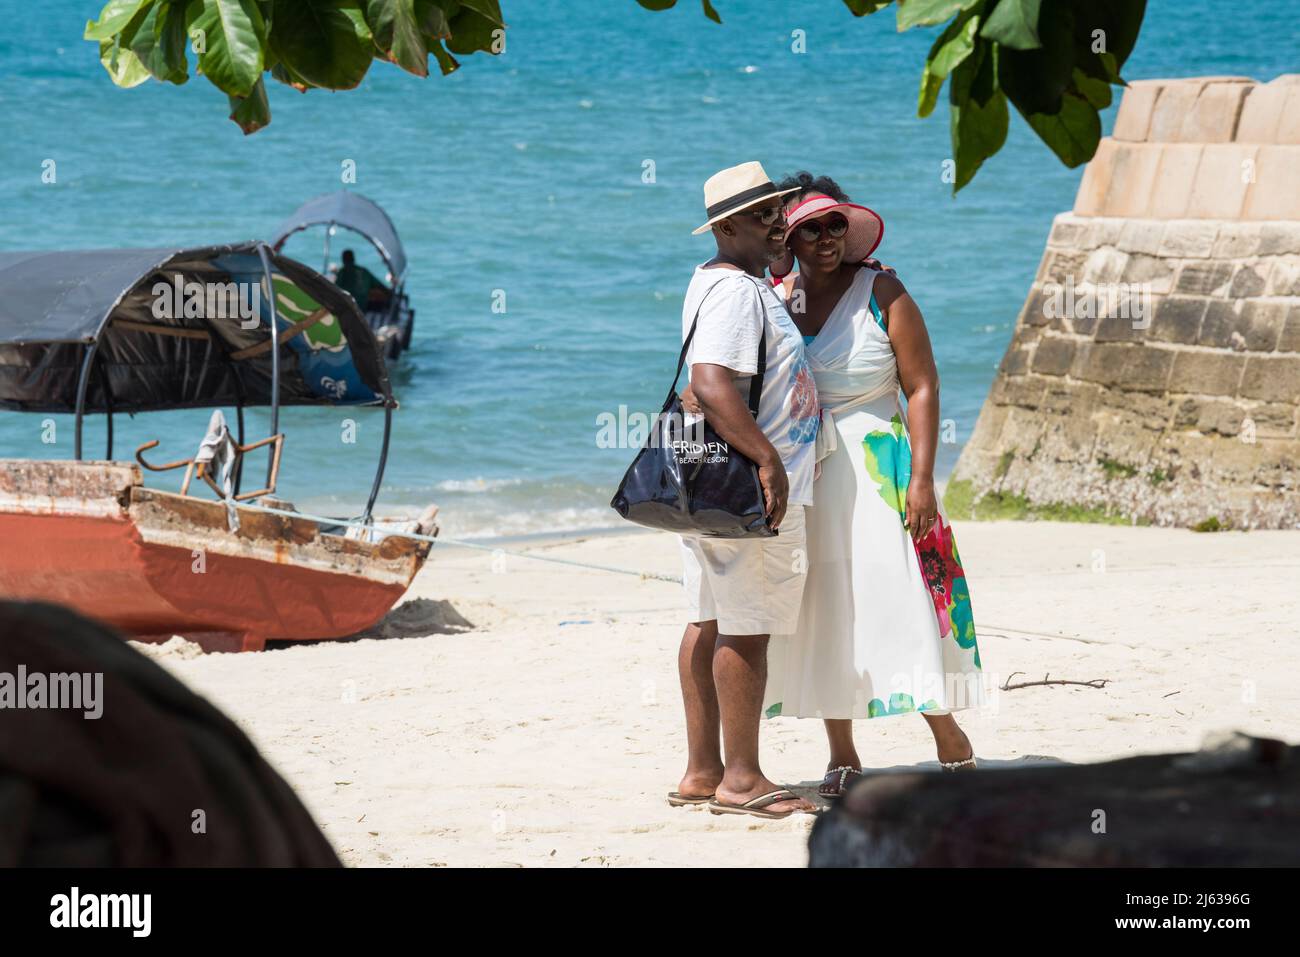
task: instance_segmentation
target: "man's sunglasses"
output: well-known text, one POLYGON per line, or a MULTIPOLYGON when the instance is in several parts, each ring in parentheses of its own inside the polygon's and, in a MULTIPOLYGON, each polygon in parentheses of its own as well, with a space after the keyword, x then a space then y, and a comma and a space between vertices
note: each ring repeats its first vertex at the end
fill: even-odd
POLYGON ((835 214, 824 222, 817 220, 812 220, 799 225, 796 231, 800 239, 806 242, 817 242, 821 237, 824 231, 831 238, 838 239, 846 235, 849 225, 847 219, 841 215, 835 214))
POLYGON ((780 205, 755 209, 743 210, 736 215, 745 215, 752 216, 758 219, 763 226, 771 226, 784 221, 784 208, 780 205))

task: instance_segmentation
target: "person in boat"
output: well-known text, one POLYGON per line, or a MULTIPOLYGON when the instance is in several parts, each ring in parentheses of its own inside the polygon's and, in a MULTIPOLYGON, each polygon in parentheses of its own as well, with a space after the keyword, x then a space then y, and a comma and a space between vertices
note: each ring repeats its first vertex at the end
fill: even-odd
POLYGON ((696 233, 711 232, 718 250, 711 259, 695 268, 683 305, 683 341, 696 325, 687 356, 694 396, 720 438, 756 463, 774 537, 731 539, 682 536, 681 547, 689 615, 678 657, 687 728, 688 761, 684 776, 667 800, 674 806, 707 804, 712 812, 778 818, 815 809, 812 803, 767 779, 759 764, 759 732, 769 634, 795 630, 803 588, 802 564, 804 509, 811 504, 818 402, 800 336, 777 292, 764 277, 769 262, 784 251, 784 217, 780 194, 758 162, 749 162, 717 173, 703 186, 708 220, 696 233), (751 415, 746 399, 765 336, 766 364, 756 419, 751 415))
POLYGON ((366 268, 357 264, 353 250, 345 249, 342 254, 342 263, 334 282, 351 295, 363 312, 373 308, 381 308, 389 302, 392 291, 386 286, 366 268))
MULTIPOLYGON (((982 704, 979 658, 969 592, 954 538, 933 478, 939 416, 939 379, 926 326, 918 306, 894 272, 870 257, 883 235, 883 221, 870 209, 853 203, 834 180, 801 172, 778 185, 785 193, 787 255, 771 264, 801 334, 823 412, 812 506, 805 509, 808 571, 797 626, 789 636, 772 636, 765 714, 823 719, 831 753, 819 795, 836 798, 863 772, 853 737, 852 720, 918 712, 927 720, 943 770, 972 770, 976 765, 972 746, 951 712, 982 704)), ((702 411, 687 389, 682 401, 688 411, 702 411)))

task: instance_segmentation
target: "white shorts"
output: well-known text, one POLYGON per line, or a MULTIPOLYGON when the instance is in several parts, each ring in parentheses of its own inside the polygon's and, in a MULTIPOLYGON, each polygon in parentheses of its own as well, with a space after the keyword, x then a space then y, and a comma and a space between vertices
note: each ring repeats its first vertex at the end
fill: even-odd
POLYGON ((775 538, 731 539, 681 536, 684 582, 692 622, 716 620, 719 633, 729 635, 792 634, 796 632, 807 567, 803 505, 790 505, 775 538))

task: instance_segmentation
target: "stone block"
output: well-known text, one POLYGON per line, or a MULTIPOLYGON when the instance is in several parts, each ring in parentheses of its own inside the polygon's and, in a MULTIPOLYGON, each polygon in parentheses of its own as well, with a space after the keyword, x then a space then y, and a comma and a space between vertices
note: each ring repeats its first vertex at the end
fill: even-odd
POLYGON ((1276 143, 1278 131, 1288 95, 1289 89, 1286 85, 1270 83, 1253 86, 1244 101, 1237 130, 1234 138, 1237 142, 1265 144, 1276 143))
POLYGON ((1088 257, 1084 265, 1083 280, 1093 283, 1114 283, 1121 280, 1129 255, 1112 248, 1104 247, 1094 250, 1088 257))
POLYGON ((1083 281, 1083 270, 1089 254, 1085 251, 1073 249, 1062 249, 1060 250, 1051 250, 1044 279, 1061 285, 1071 280, 1076 283, 1083 281))
POLYGON ((1029 375, 1009 378, 1004 380, 1001 391, 1000 400, 1002 404, 1030 409, 1037 409, 1039 405, 1045 389, 1046 384, 1043 379, 1029 375))
POLYGON ((999 367, 999 373, 1008 376, 1018 376, 1029 372, 1029 360, 1033 350, 1022 347, 1018 348, 1012 347, 1005 353, 999 367))
POLYGON ((1022 310, 1020 320, 1024 325, 1043 326, 1050 324, 1051 318, 1048 314, 1047 301, 1049 297, 1046 291, 1047 285, 1035 285, 1031 290, 1022 310))
POLYGON ((1187 216, 1204 220, 1235 220, 1240 214, 1245 203, 1245 195, 1255 175, 1256 155, 1261 148, 1252 143, 1209 143, 1201 153, 1201 162, 1196 167, 1196 177, 1192 182, 1192 194, 1187 201, 1187 216))
POLYGON ((1048 240, 1048 246, 1075 248, 1086 231, 1087 227, 1087 221, 1069 212, 1059 213, 1054 219, 1048 240))
MULTIPOLYGON (((1258 148, 1255 167, 1255 181, 1249 185, 1242 213, 1242 218, 1254 220, 1300 220, 1300 145, 1265 145, 1258 148)), ((1291 94, 1295 99, 1295 109, 1300 114, 1300 86, 1291 94)), ((1296 121, 1300 125, 1300 115, 1296 121)))
POLYGON ((1119 383, 1122 388, 1132 391, 1159 392, 1164 391, 1170 378, 1171 371, 1176 353, 1168 349, 1139 346, 1129 347, 1123 365, 1119 383))
POLYGON ((1174 279, 1175 261, 1138 253, 1130 253, 1121 277, 1122 282, 1131 286, 1140 285, 1150 294, 1164 294, 1171 291, 1174 279))
POLYGON ((1199 144, 1178 144, 1168 143, 1160 146, 1160 157, 1150 196, 1143 214, 1148 217, 1169 220, 1185 217, 1203 146, 1199 144))
POLYGON ((1084 249, 1096 249, 1100 247, 1116 245, 1126 220, 1125 218, 1113 216, 1093 217, 1089 222, 1087 231, 1082 241, 1084 249))
POLYGON ((1159 253, 1160 257, 1205 259, 1211 256, 1218 234, 1218 223, 1187 219, 1180 219, 1167 222, 1159 253))
POLYGON ((1288 437, 1296 434, 1297 407, 1286 403, 1265 403, 1257 403, 1245 410, 1243 421, 1253 424, 1258 436, 1267 438, 1288 437))
POLYGON ((1261 237, 1259 255, 1300 254, 1300 222, 1264 222, 1261 226, 1261 237))
POLYGON ((1256 85, 1236 82, 1209 82, 1203 86, 1179 131, 1179 139, 1184 142, 1217 143, 1228 143, 1232 141, 1241 114, 1243 102, 1256 85))
POLYGON ((1228 297, 1238 299, 1262 295, 1267 285, 1269 271, 1272 264, 1268 262, 1253 261, 1239 264, 1234 272, 1228 291, 1228 297))
POLYGON ((1268 280, 1265 291, 1268 296, 1281 296, 1300 297, 1300 256, 1280 256, 1272 259, 1268 280))
MULTIPOLYGON (((1275 136, 1275 142, 1279 144, 1300 144, 1300 84, 1288 79, 1286 85, 1288 90, 1287 99, 1283 109, 1275 136)), ((1284 78, 1280 77, 1268 85, 1280 84, 1284 78)))
POLYGON ((1160 220, 1129 219, 1124 221, 1117 247, 1121 252, 1138 253, 1154 255, 1158 252, 1166 223, 1160 220))
POLYGON ((1245 415, 1244 410, 1236 404, 1219 400, 1200 402, 1195 427, 1202 432, 1214 432, 1231 437, 1239 434, 1245 415))
POLYGON ((998 448, 1003 449, 1031 449, 1044 430, 1044 419, 1038 412, 1010 405, 998 439, 998 448))
POLYGON ((1213 253, 1214 259, 1240 259, 1256 256, 1259 252, 1264 224, 1257 222, 1246 221, 1221 224, 1213 253))
POLYGON ((1183 126, 1192 112, 1204 84, 1198 80, 1169 83, 1160 90, 1152 111, 1147 137, 1148 142, 1165 143, 1187 142, 1181 138, 1183 126))
POLYGON ((1157 341, 1185 344, 1190 344, 1196 342, 1208 301, 1200 297, 1170 296, 1160 300, 1156 308, 1151 328, 1148 332, 1148 338, 1157 341))
POLYGON ((1143 142, 1147 139, 1155 104, 1165 82, 1156 80, 1140 80, 1130 82, 1122 97, 1112 135, 1115 139, 1123 141, 1143 142))
MULTIPOLYGON (((1105 189, 1102 212, 1105 217, 1140 217, 1145 215, 1150 202, 1163 149, 1157 144, 1117 142, 1108 158, 1110 180, 1105 189)), ((1122 223, 1113 219, 1103 220, 1096 234, 1099 240, 1093 245, 1099 245, 1107 241, 1113 243, 1117 240, 1122 223), (1114 236, 1107 236, 1106 223, 1115 224, 1114 236)))
MULTIPOLYGON (((1099 216, 1104 214, 1107 193, 1112 181, 1112 164, 1118 148, 1115 140, 1109 137, 1104 137, 1100 141, 1093 158, 1086 163, 1073 206, 1073 214, 1077 217, 1099 216)), ((1053 235, 1057 232, 1054 226, 1053 235)))
POLYGON ((1173 393, 1183 393, 1228 396, 1237 394, 1245 363, 1245 357, 1228 353, 1189 350, 1177 352, 1170 379, 1169 391, 1173 393))
POLYGON ((1286 314, 1285 306, 1280 303, 1257 300, 1233 301, 1215 301, 1209 303, 1197 344, 1219 348, 1228 348, 1238 351, 1273 351, 1276 347, 1286 314))
POLYGON ((1037 374, 1051 376, 1063 376, 1069 373, 1074 358, 1075 344, 1073 340, 1059 336, 1046 336, 1037 344, 1032 361, 1032 371, 1037 374))
POLYGON ((1300 356, 1266 356, 1252 355, 1246 358, 1246 363, 1238 393, 1241 397, 1293 404, 1300 403, 1300 356))
POLYGON ((1138 319, 1116 314, 1103 316, 1098 319, 1094 333, 1094 339, 1098 342, 1140 342, 1146 337, 1146 326, 1138 319))
POLYGON ((1099 424, 1085 411, 1075 406, 1070 412, 1052 421, 1041 434, 1039 441, 1039 450, 1034 459, 1070 463, 1090 462, 1097 438, 1099 424))
POLYGON ((1232 263, 1217 260, 1185 261, 1180 268, 1174 287, 1174 292, 1199 296, 1226 295, 1234 270, 1232 263))
POLYGON ((1138 351, 1141 347, 1129 344, 1113 343, 1093 343, 1088 347, 1079 349, 1074 369, 1072 373, 1075 377, 1109 387, 1118 387, 1124 379, 1124 370, 1129 352, 1138 351))
POLYGON ((1281 331, 1277 348, 1279 352, 1300 352, 1300 309, 1295 306, 1290 306, 1281 331))

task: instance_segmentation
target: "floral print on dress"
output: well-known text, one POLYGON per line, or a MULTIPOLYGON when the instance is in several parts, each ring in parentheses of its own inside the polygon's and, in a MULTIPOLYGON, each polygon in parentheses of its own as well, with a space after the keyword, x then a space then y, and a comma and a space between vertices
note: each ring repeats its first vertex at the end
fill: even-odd
POLYGON ((815 440, 820 422, 820 410, 814 378, 806 358, 801 354, 791 366, 790 382, 791 386, 789 440, 797 444, 805 444, 815 440))
POLYGON ((917 707, 911 695, 902 692, 891 694, 888 703, 876 698, 871 699, 868 705, 868 717, 872 717, 939 709, 939 704, 931 698, 917 707))
MULTIPOLYGON (((975 668, 981 668, 969 591, 951 526, 940 513, 933 528, 924 538, 914 543, 919 565, 931 595, 941 637, 951 637, 960 648, 973 651, 975 668)), ((911 478, 910 442, 900 416, 896 413, 891 419, 889 431, 879 430, 868 433, 863 440, 866 471, 878 485, 878 493, 898 514, 901 522, 906 516, 906 494, 911 478)))

